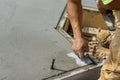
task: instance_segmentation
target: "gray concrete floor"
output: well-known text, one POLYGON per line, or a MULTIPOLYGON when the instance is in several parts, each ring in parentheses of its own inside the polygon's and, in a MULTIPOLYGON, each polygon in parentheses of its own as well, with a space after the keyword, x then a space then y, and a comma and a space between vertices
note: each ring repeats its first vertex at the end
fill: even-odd
POLYGON ((66 3, 66 0, 0 0, 0 80, 41 80, 41 79, 55 74, 60 73, 60 71, 56 71, 50 70, 51 63, 53 58, 56 58, 56 61, 55 66, 63 70, 68 70, 77 67, 73 59, 69 58, 66 54, 72 51, 71 48, 71 44, 61 35, 53 28, 57 25, 57 23, 66 3))

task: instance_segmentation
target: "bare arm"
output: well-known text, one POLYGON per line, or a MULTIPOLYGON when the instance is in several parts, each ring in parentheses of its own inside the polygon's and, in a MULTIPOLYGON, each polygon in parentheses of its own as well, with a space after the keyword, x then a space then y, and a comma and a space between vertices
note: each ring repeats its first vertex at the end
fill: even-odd
POLYGON ((73 49, 73 50, 76 54, 77 55, 82 58, 84 57, 84 52, 87 51, 88 51, 87 41, 83 38, 82 31, 82 9, 81 0, 67 0, 67 6, 69 17, 72 27, 74 36, 73 49))
POLYGON ((82 33, 81 29, 82 23, 82 11, 81 0, 67 0, 67 6, 70 20, 72 27, 74 35, 74 39, 78 39, 82 38, 82 33))

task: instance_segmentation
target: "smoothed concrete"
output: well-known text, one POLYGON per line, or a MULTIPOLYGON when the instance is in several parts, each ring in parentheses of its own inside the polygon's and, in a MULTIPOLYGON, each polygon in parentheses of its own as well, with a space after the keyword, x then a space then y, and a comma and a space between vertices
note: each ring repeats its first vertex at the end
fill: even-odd
POLYGON ((71 45, 62 35, 57 32, 54 28, 56 26, 62 12, 66 3, 66 0, 0 0, 0 80, 40 80, 49 76, 60 73, 60 71, 49 70, 52 62, 52 59, 55 58, 56 60, 55 66, 63 70, 68 70, 77 67, 77 66, 74 61, 74 60, 66 56, 66 54, 72 51, 71 49, 71 45))

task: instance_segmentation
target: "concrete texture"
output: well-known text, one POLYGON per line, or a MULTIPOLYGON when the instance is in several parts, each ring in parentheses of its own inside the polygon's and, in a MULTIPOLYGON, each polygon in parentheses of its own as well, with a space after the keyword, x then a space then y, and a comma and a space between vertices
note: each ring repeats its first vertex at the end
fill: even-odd
POLYGON ((62 35, 57 32, 54 28, 56 26, 60 16, 66 3, 66 0, 0 0, 0 80, 40 80, 49 76, 60 73, 62 71, 58 71, 50 70, 51 62, 52 64, 52 59, 55 58, 56 59, 55 66, 56 67, 63 70, 68 70, 77 67, 73 59, 69 58, 66 54, 72 51, 71 49, 71 45, 62 35))
POLYGON ((85 7, 97 9, 97 6, 96 1, 98 0, 80 0, 82 1, 82 5, 85 7))

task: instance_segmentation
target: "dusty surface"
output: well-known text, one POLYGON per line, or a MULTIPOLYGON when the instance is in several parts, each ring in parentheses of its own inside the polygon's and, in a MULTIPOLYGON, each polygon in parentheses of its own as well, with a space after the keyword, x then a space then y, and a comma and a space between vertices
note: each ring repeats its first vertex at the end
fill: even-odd
POLYGON ((53 58, 56 58, 56 67, 65 70, 71 69, 77 67, 73 59, 67 57, 66 54, 72 51, 71 48, 71 44, 61 35, 57 32, 54 28, 57 24, 58 21, 66 2, 66 0, 0 0, 0 80, 40 80, 43 78, 59 73, 61 71, 54 71, 50 70, 50 66, 53 58))

